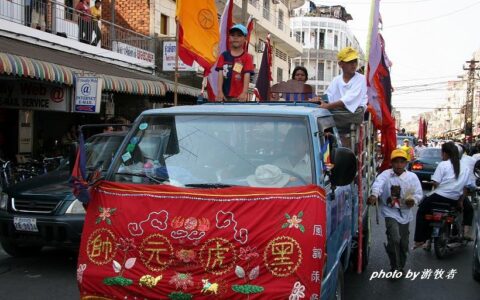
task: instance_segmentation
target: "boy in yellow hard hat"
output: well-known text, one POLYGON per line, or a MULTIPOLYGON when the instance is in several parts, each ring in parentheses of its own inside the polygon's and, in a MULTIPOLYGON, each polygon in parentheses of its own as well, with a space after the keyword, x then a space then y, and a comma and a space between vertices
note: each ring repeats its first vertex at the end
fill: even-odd
POLYGON ((420 202, 423 196, 423 193, 420 181, 416 175, 406 170, 408 160, 407 153, 400 149, 394 149, 391 154, 391 160, 392 168, 384 171, 377 177, 372 187, 372 193, 368 199, 367 204, 372 205, 380 203, 382 215, 385 219, 387 242, 385 246, 390 261, 391 271, 399 270, 402 273, 405 266, 408 249, 409 237, 409 224, 413 219, 412 207, 420 202))
POLYGON ((407 161, 409 162, 413 160, 414 160, 414 148, 410 146, 410 142, 409 139, 404 139, 403 142, 403 146, 400 147, 401 150, 405 151, 405 152, 407 155, 407 161))

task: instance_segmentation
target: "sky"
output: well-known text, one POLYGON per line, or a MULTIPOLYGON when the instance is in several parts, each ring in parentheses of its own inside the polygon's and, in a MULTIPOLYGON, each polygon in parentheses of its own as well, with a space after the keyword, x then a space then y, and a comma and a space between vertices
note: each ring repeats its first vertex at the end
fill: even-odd
MULTIPOLYGON (((400 110, 403 124, 413 116, 423 112, 430 111, 446 101, 446 83, 450 80, 458 80, 457 76, 464 74, 463 68, 466 61, 472 58, 474 52, 480 48, 480 1, 469 0, 380 0, 380 11, 383 22, 383 29, 382 33, 386 44, 386 52, 393 64, 391 70, 392 83, 395 90, 392 97, 393 106, 400 110), (420 86, 412 88, 415 84, 420 86)), ((343 5, 353 18, 348 24, 362 46, 366 50, 371 0, 322 0, 315 3, 325 5, 343 5)))

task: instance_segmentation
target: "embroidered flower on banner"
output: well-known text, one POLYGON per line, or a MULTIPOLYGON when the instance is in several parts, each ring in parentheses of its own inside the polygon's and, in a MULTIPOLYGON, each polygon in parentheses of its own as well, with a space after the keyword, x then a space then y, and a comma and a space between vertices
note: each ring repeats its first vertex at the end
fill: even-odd
POLYGON ((288 299, 291 300, 297 300, 301 299, 305 297, 305 286, 301 284, 301 283, 297 281, 295 283, 291 293, 288 299))
POLYGON ((121 251, 128 252, 128 251, 136 249, 136 247, 134 243, 134 240, 129 238, 119 238, 118 243, 117 241, 118 249, 121 251))
POLYGON ((85 264, 80 264, 77 269, 77 280, 81 285, 83 278, 83 274, 87 267, 87 265, 85 264))
POLYGON ((259 257, 259 255, 256 251, 256 247, 252 248, 249 246, 245 247, 240 247, 240 251, 239 258, 246 261, 253 259, 251 258, 255 258, 259 257))
POLYGON ((196 253, 192 250, 184 249, 180 249, 182 250, 177 250, 175 254, 177 258, 178 259, 183 262, 185 263, 194 262, 196 257, 196 253))
POLYGON ((96 224, 98 224, 103 221, 104 221, 109 225, 111 225, 111 221, 110 219, 116 210, 116 208, 107 208, 99 207, 98 210, 99 210, 99 214, 96 220, 96 224))
POLYGON ((171 278, 169 282, 170 284, 174 284, 177 290, 178 289, 186 290, 189 288, 187 287, 191 287, 195 284, 193 282, 193 278, 190 274, 186 273, 178 273, 176 272, 171 278))
POLYGON ((287 220, 285 221, 287 222, 282 225, 282 229, 289 228, 294 228, 298 229, 303 233, 305 232, 305 228, 304 225, 301 224, 303 215, 303 211, 301 211, 296 215, 291 216, 287 213, 286 212, 285 216, 287 220))

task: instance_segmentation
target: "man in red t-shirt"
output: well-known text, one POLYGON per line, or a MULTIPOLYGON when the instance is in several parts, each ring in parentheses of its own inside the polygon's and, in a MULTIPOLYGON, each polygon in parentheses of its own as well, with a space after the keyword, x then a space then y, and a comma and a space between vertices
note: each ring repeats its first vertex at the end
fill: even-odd
POLYGON ((253 57, 249 54, 244 52, 244 45, 246 41, 247 31, 246 27, 240 24, 236 24, 230 28, 229 35, 230 51, 226 51, 221 54, 218 60, 216 70, 220 73, 218 77, 218 88, 216 100, 218 101, 238 99, 240 101, 247 101, 247 93, 251 75, 254 75, 253 57))

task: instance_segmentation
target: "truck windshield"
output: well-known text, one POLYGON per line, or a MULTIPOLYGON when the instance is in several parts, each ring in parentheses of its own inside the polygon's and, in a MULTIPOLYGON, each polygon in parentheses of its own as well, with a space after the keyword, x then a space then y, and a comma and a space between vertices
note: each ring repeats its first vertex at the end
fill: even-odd
POLYGON ((113 166, 110 180, 124 182, 150 184, 169 184, 177 186, 195 187, 255 186, 266 187, 279 187, 312 184, 312 147, 306 118, 296 117, 267 117, 215 115, 147 115, 139 122, 128 142, 122 149, 113 166))

